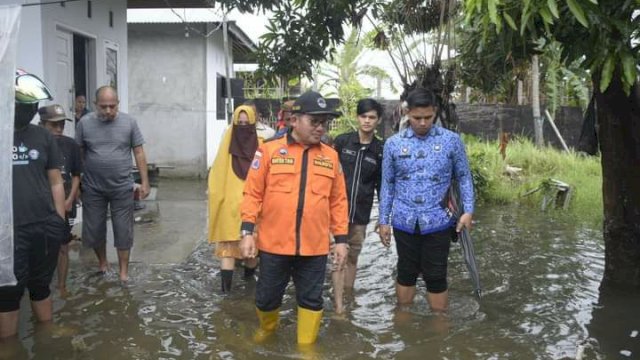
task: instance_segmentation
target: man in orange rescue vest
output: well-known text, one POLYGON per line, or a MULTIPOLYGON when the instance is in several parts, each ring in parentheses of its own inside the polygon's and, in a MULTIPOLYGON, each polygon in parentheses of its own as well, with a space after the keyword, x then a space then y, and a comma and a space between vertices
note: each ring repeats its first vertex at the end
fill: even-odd
POLYGON ((330 247, 330 230, 335 240, 335 259, 337 267, 342 267, 347 254, 348 212, 345 183, 338 155, 332 148, 320 142, 330 120, 339 114, 329 108, 324 98, 318 92, 308 91, 300 96, 294 103, 292 110, 291 129, 285 134, 261 145, 255 155, 246 180, 241 208, 241 249, 245 257, 252 258, 260 252, 260 272, 256 290, 256 304, 260 327, 255 337, 255 341, 262 341, 277 328, 281 303, 288 282, 291 277, 295 285, 298 308, 297 340, 300 345, 313 344, 316 340, 322 316, 323 301, 322 293, 328 255, 330 247), (254 239, 254 227, 259 220, 259 236, 254 239))

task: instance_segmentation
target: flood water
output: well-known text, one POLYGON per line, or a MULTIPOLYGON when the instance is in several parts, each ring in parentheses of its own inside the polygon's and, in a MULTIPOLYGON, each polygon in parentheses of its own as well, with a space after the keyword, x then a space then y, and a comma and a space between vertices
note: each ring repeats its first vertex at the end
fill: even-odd
MULTIPOLYGON (((348 300, 348 315, 345 320, 333 317, 328 276, 325 291, 325 314, 313 359, 419 359, 576 359, 640 358, 640 297, 636 294, 600 296, 598 289, 604 266, 601 230, 577 224, 571 219, 555 218, 531 208, 509 207, 478 207, 473 235, 485 295, 479 303, 474 297, 458 244, 452 244, 449 272, 451 305, 448 318, 438 317, 427 310, 424 286, 420 287, 415 305, 404 311, 396 310, 394 288, 395 249, 385 249, 371 227, 361 256, 355 290, 348 300)), ((55 298, 55 329, 44 329, 34 326, 27 311, 21 320, 20 340, 6 344, 0 354, 14 358, 59 359, 240 359, 303 358, 296 345, 296 312, 292 287, 287 291, 281 314, 281 325, 276 336, 263 345, 253 344, 252 335, 257 326, 253 302, 254 281, 244 281, 237 269, 232 296, 221 297, 218 264, 204 238, 204 196, 197 195, 188 206, 178 200, 183 192, 163 193, 162 182, 156 205, 160 216, 154 221, 136 226, 137 238, 148 232, 154 236, 185 237, 185 233, 168 230, 162 214, 170 213, 177 227, 181 216, 188 217, 183 225, 193 229, 195 249, 183 260, 172 263, 156 263, 133 260, 130 284, 121 285, 115 273, 101 276, 95 274, 95 262, 89 253, 72 262, 69 284, 70 295, 65 299, 55 298)), ((174 182, 165 189, 203 189, 202 183, 174 182)), ((157 239, 160 254, 172 239, 157 239)), ((153 247, 152 239, 133 254, 153 247)))

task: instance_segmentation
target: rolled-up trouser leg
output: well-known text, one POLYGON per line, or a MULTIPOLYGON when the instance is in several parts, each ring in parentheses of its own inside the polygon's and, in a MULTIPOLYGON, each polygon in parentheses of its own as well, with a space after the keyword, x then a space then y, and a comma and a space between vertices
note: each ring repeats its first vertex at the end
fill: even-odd
POLYGON ((448 289, 447 275, 448 259, 451 241, 456 232, 451 228, 439 232, 423 235, 421 254, 421 263, 422 275, 426 284, 427 292, 435 294, 442 293, 448 289))
POLYGON ((415 286, 418 277, 421 271, 421 244, 422 240, 420 235, 413 234, 394 228, 394 234, 398 256, 397 261, 397 283, 402 286, 409 287, 415 286))
POLYGON ((349 227, 348 242, 349 248, 348 257, 348 261, 352 264, 356 264, 360 253, 362 249, 366 234, 366 225, 354 224, 350 224, 349 227))
POLYGON ((15 286, 4 286, 0 287, 0 312, 10 312, 19 310, 20 304, 28 278, 29 272, 29 256, 31 249, 32 239, 39 231, 38 227, 30 224, 23 226, 14 226, 14 265, 13 269, 17 282, 15 286))
POLYGON ((134 236, 134 196, 133 189, 127 187, 122 189, 109 191, 108 196, 110 205, 111 217, 113 227, 114 239, 114 246, 119 250, 128 250, 133 246, 134 236))
POLYGON ((67 226, 64 219, 53 213, 42 222, 14 227, 14 271, 17 281, 15 286, 0 287, 0 312, 11 312, 19 309, 20 300, 24 293, 25 286, 29 290, 30 300, 35 301, 42 301, 50 296, 50 284, 56 267, 60 245, 67 233, 67 226))
POLYGON ((41 301, 49 297, 50 293, 50 284, 57 265, 60 246, 68 234, 67 224, 65 220, 56 214, 53 214, 45 220, 44 229, 40 237, 34 238, 34 242, 30 256, 30 273, 27 285, 29 292, 31 301, 41 301))
POLYGON ((82 190, 82 241, 84 246, 95 249, 101 247, 106 241, 106 225, 107 217, 108 199, 103 192, 83 185, 82 190))

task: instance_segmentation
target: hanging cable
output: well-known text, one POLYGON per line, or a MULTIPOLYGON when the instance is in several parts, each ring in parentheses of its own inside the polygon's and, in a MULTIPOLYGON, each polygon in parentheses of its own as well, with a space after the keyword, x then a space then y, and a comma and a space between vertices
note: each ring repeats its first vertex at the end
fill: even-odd
POLYGON ((48 1, 36 3, 29 3, 23 4, 20 6, 24 7, 39 6, 47 5, 58 4, 62 5, 68 2, 72 2, 83 1, 81 0, 59 0, 57 1, 48 1))
MULTIPOLYGON (((181 15, 169 2, 169 0, 164 0, 165 4, 171 11, 174 14, 180 19, 185 26, 185 37, 189 37, 190 32, 200 35, 206 38, 210 37, 212 35, 222 27, 222 21, 209 21, 217 23, 216 27, 207 32, 203 32, 199 29, 191 25, 189 21, 187 20, 186 9, 183 9, 184 15, 181 15)), ((216 10, 216 12, 211 8, 207 8, 209 11, 214 12, 215 16, 220 16, 220 10, 216 10)))

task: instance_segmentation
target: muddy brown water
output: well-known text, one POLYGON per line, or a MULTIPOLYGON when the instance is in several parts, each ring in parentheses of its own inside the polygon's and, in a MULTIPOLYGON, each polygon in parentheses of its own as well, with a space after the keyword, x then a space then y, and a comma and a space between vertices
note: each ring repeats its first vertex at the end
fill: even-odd
MULTIPOLYGON (((453 244, 450 257, 449 274, 451 304, 448 318, 437 316, 427 310, 424 287, 420 285, 415 305, 400 312, 395 305, 394 282, 395 250, 384 248, 371 227, 361 256, 355 290, 348 298, 348 316, 344 319, 333 317, 328 276, 325 289, 325 315, 312 358, 321 359, 576 359, 640 358, 640 296, 634 294, 603 296, 598 290, 604 264, 602 232, 561 216, 552 217, 536 210, 517 207, 482 207, 478 209, 473 233, 485 295, 479 303, 474 297, 458 244, 453 244)), ((0 357, 44 359, 233 359, 306 358, 309 354, 300 352, 296 344, 295 298, 291 287, 287 291, 282 309, 280 329, 272 339, 258 346, 251 341, 257 325, 253 302, 255 281, 242 279, 237 270, 232 296, 221 296, 217 262, 203 236, 204 203, 201 195, 188 199, 191 203, 180 202, 181 192, 163 194, 161 187, 157 209, 160 216, 153 221, 136 226, 137 236, 152 234, 149 238, 170 237, 158 240, 158 247, 173 243, 171 236, 184 237, 190 232, 174 233, 180 224, 193 230, 195 248, 185 259, 171 263, 133 262, 130 283, 121 285, 115 274, 96 276, 91 254, 84 256, 85 261, 72 261, 67 299, 55 298, 55 329, 35 327, 26 310, 21 318, 20 340, 1 344, 0 357), (176 222, 170 228, 162 218, 163 212, 176 222), (180 213, 197 220, 179 222, 180 213)), ((202 183, 176 182, 164 185, 168 189, 189 186, 197 192, 203 189, 202 183)), ((150 241, 140 248, 155 248, 150 241)))

